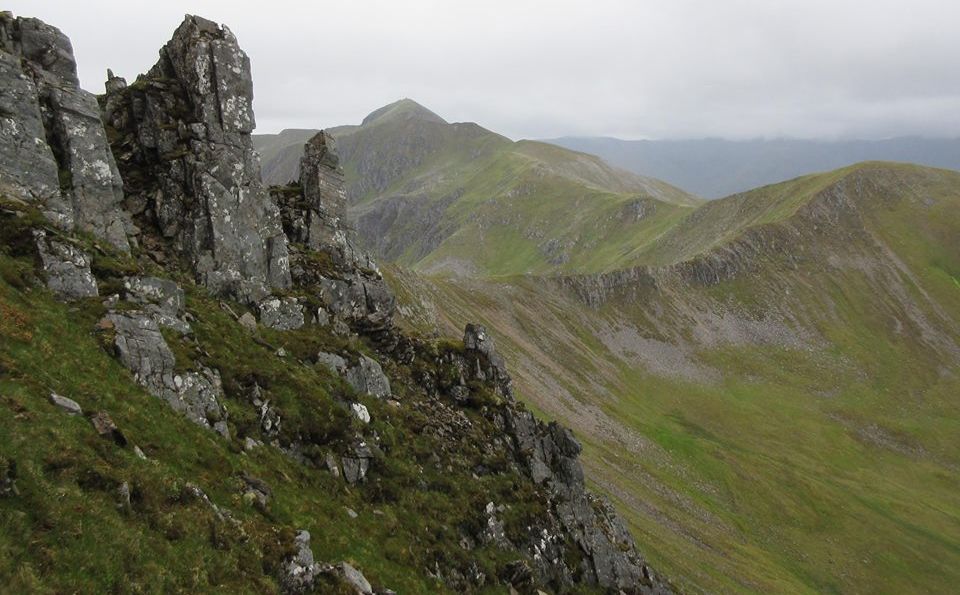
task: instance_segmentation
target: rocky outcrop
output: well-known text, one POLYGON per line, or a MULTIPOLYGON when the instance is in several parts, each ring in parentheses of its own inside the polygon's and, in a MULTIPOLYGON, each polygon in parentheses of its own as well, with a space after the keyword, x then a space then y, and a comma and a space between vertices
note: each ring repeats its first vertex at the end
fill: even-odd
POLYGON ((283 571, 281 585, 285 593, 305 593, 313 591, 316 582, 324 570, 323 565, 315 561, 313 552, 310 546, 311 537, 309 531, 301 530, 296 535, 294 541, 294 554, 286 561, 283 571))
POLYGON ((310 289, 318 296, 325 312, 331 317, 368 330, 389 327, 395 308, 395 298, 383 280, 376 263, 353 243, 352 232, 346 225, 346 200, 339 160, 330 137, 321 131, 306 142, 301 165, 301 176, 297 186, 272 189, 272 195, 280 206, 284 230, 294 244, 291 248, 291 268, 294 280, 298 286, 310 289))
POLYGON ((163 336, 157 322, 151 314, 141 311, 110 312, 100 324, 101 328, 112 333, 114 347, 120 360, 134 375, 135 380, 153 395, 162 399, 171 407, 196 423, 213 429, 222 435, 227 436, 226 411, 222 405, 223 393, 219 372, 206 368, 196 371, 177 370, 175 356, 163 336))
POLYGON ((360 355, 352 366, 345 358, 332 353, 320 352, 316 358, 317 365, 325 368, 334 374, 342 377, 357 393, 382 399, 391 397, 390 382, 379 363, 374 359, 364 355, 360 355))
MULTIPOLYGON (((534 482, 545 487, 553 497, 551 507, 565 534, 571 536, 584 555, 582 568, 576 569, 588 582, 605 587, 644 593, 667 593, 669 589, 646 564, 638 552, 630 534, 609 503, 587 492, 581 465, 577 459, 582 449, 570 430, 555 423, 545 424, 536 419, 531 412, 506 409, 504 415, 505 431, 510 435, 517 453, 524 462, 534 482)), ((547 577, 556 570, 549 565, 543 566, 544 556, 535 556, 536 571, 547 577)))
POLYGON ((80 88, 72 47, 68 38, 56 28, 32 18, 14 18, 9 12, 0 13, 0 182, 21 195, 37 202, 50 220, 64 230, 76 229, 94 234, 123 250, 129 250, 127 235, 133 230, 129 218, 121 208, 122 182, 110 148, 95 97, 80 88))
MULTIPOLYGON (((533 563, 533 573, 543 582, 570 582, 572 576, 580 576, 582 581, 606 588, 641 593, 669 592, 668 588, 657 579, 638 552, 632 537, 610 505, 586 490, 582 468, 578 460, 582 448, 569 429, 556 423, 544 424, 531 413, 511 405, 503 407, 499 422, 510 439, 515 454, 534 483, 543 487, 550 493, 550 509, 557 526, 543 528, 540 533, 541 538, 528 545, 533 563), (572 539, 583 556, 580 568, 565 568, 563 560, 563 543, 566 538, 572 539)), ((471 368, 476 370, 476 378, 504 396, 512 397, 510 377, 492 339, 481 325, 469 324, 465 328, 464 342, 465 354, 471 368)), ((487 508, 488 521, 487 532, 499 539, 500 532, 495 509, 491 503, 487 508)))
POLYGON ((345 561, 335 566, 316 562, 310 545, 311 537, 308 531, 302 530, 297 532, 294 541, 294 552, 285 563, 281 580, 281 588, 284 593, 292 594, 320 592, 321 585, 333 590, 333 585, 323 579, 331 579, 358 595, 373 595, 374 591, 370 583, 362 573, 345 561))
POLYGON ((542 490, 546 509, 519 534, 508 535, 504 528, 502 503, 488 502, 480 513, 483 519, 482 528, 470 539, 524 554, 503 580, 521 590, 530 590, 536 585, 548 585, 562 592, 577 584, 595 585, 612 592, 637 593, 669 593, 670 587, 652 571, 637 550, 634 540, 610 504, 588 492, 579 460, 581 446, 570 430, 555 423, 545 424, 512 399, 511 379, 490 335, 481 325, 469 324, 465 328, 463 349, 448 348, 435 356, 436 376, 429 372, 417 379, 423 390, 447 397, 454 406, 434 402, 428 415, 433 421, 425 432, 449 440, 456 440, 469 432, 472 423, 462 415, 462 407, 481 407, 499 432, 485 439, 481 447, 487 453, 501 453, 521 475, 542 490))
POLYGON ((360 356, 358 363, 346 370, 345 378, 350 385, 359 393, 383 399, 391 396, 390 384, 379 363, 375 360, 366 356, 360 356))
POLYGON ((47 287, 61 300, 70 301, 98 295, 98 285, 90 269, 90 258, 80 249, 66 242, 49 238, 45 230, 35 230, 34 235, 42 272, 46 279, 47 287))
POLYGON ((117 77, 110 77, 102 104, 103 116, 114 137, 113 146, 124 182, 128 205, 146 237, 142 241, 160 261, 169 253, 187 260, 199 281, 215 292, 253 303, 266 297, 271 289, 291 286, 287 246, 278 211, 260 182, 259 160, 249 140, 254 124, 249 60, 228 28, 195 16, 188 16, 161 51, 159 63, 130 86, 117 77))
POLYGON ((351 448, 349 453, 342 458, 343 477, 350 484, 355 484, 364 480, 370 467, 370 463, 373 458, 373 453, 368 444, 364 441, 360 441, 351 448))
POLYGON ((295 230, 295 240, 305 244, 309 249, 317 250, 330 246, 345 247, 344 218, 346 214, 347 205, 343 174, 339 166, 339 159, 334 148, 333 139, 321 131, 312 137, 304 146, 304 154, 301 159, 300 180, 305 207, 302 228, 295 230))
POLYGON ((512 381, 506 369, 505 361, 496 350, 494 341, 483 326, 474 324, 466 324, 463 341, 467 363, 467 371, 470 378, 490 384, 499 396, 513 400, 512 381))
MULTIPOLYGON (((275 191, 279 209, 263 191, 249 137, 253 122, 248 61, 228 29, 188 16, 162 51, 157 66, 131 86, 111 74, 101 106, 124 179, 124 205, 136 216, 137 229, 121 224, 123 241, 131 230, 151 263, 133 257, 115 267, 110 250, 94 247, 109 258, 95 268, 103 288, 112 288, 96 331, 100 341, 148 392, 197 424, 214 430, 252 457, 277 448, 308 474, 325 465, 356 503, 394 502, 400 512, 410 490, 434 491, 439 499, 456 493, 457 518, 426 544, 414 539, 407 546, 435 578, 455 592, 504 585, 527 592, 542 586, 562 593, 584 584, 641 593, 659 587, 610 507, 586 493, 577 456, 581 448, 567 429, 538 422, 515 401, 505 363, 483 326, 467 325, 461 348, 408 336, 392 323, 395 298, 372 260, 356 248, 345 220, 346 201, 337 153, 323 132, 307 141, 299 185, 275 191), (220 306, 234 316, 205 320, 195 339, 183 289, 160 270, 178 279, 186 269, 211 291, 243 301, 266 328, 291 332, 307 324, 329 324, 336 338, 323 331, 308 339, 319 341, 316 362, 345 380, 284 386, 283 374, 314 373, 305 362, 255 335, 261 329, 250 311, 238 317, 225 301, 220 306), (209 324, 244 324, 238 338, 268 349, 261 355, 282 358, 283 367, 270 366, 243 350, 205 350, 198 341, 211 341, 209 324), (243 440, 230 441, 223 383, 231 393, 235 427, 243 440), (471 551, 479 556, 445 555, 458 546, 471 551)), ((22 218, 27 247, 36 249, 48 285, 65 300, 98 295, 88 256, 79 247, 90 243, 22 218)), ((286 592, 319 592, 331 585, 369 595, 375 589, 351 564, 327 565, 315 562, 306 531, 298 533, 291 550, 271 553, 268 571, 286 592)), ((91 144, 90 127, 77 127, 58 95, 21 118, 43 129, 61 187, 63 166, 81 168, 72 180, 88 190, 80 157, 66 156, 76 143, 91 144)), ((274 524, 271 487, 257 477, 242 473, 239 499, 263 512, 263 521, 236 517, 188 481, 182 493, 213 511, 220 529, 241 531, 246 523, 274 524)), ((62 190, 44 196, 44 176, 31 178, 16 165, 18 187, 49 210, 67 197, 84 215, 62 211, 108 239, 115 230, 95 213, 114 198, 90 205, 94 195, 62 190)), ((65 38, 44 34, 43 52, 34 51, 26 20, 0 42, 16 39, 19 54, 42 65, 48 75, 75 82, 75 71, 65 38)), ((128 441, 105 410, 90 417, 95 432, 124 446, 128 441)), ((138 484, 124 480, 115 491, 125 512, 136 508, 138 484)), ((0 93, 42 93, 36 78, 25 77, 0 93)), ((298 354, 310 333, 300 333, 286 347, 298 354)), ((275 527, 245 534, 255 540, 287 529, 275 527)), ((58 407, 80 407, 63 399, 52 399, 58 407)), ((428 497, 408 506, 430 506, 428 497)))
POLYGON ((188 334, 190 330, 189 324, 182 317, 185 304, 185 296, 183 290, 173 281, 156 277, 142 276, 140 277, 130 277, 124 280, 124 285, 126 290, 125 299, 141 306, 144 312, 149 315, 159 326, 171 328, 181 334, 188 334))
POLYGON ((303 305, 295 298, 284 298, 270 297, 260 302, 258 306, 260 314, 260 322, 265 326, 279 330, 293 330, 303 327, 305 322, 303 305))

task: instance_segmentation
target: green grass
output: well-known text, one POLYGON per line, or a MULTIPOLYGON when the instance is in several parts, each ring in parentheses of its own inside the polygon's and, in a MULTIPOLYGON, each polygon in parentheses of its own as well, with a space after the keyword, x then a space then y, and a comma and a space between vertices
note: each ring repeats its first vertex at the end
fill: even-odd
MULTIPOLYGON (((506 275, 563 271, 599 271, 634 263, 645 248, 702 201, 666 183, 613 168, 593 156, 534 141, 515 142, 471 123, 450 124, 408 99, 378 110, 375 118, 363 125, 334 128, 354 218, 359 220, 360 232, 387 237, 380 256, 419 270, 456 268, 456 263, 467 263, 483 275, 506 275), (381 216, 390 219, 389 230, 366 230, 365 219, 379 221, 381 216), (644 200, 648 216, 637 219, 630 205, 644 200), (398 204, 403 208, 394 216, 398 204)), ((286 170, 301 154, 301 131, 288 131, 282 135, 262 137, 256 140, 264 154, 265 170, 286 170)))
MULTIPOLYGON (((713 286, 682 285, 666 277, 640 300, 614 299, 598 310, 589 309, 545 279, 535 276, 488 279, 427 278, 394 269, 388 279, 407 296, 425 297, 436 315, 421 314, 421 325, 435 319, 446 333, 457 333, 447 321, 468 319, 486 323, 506 356, 520 395, 543 413, 573 427, 584 444, 588 478, 617 504, 651 564, 691 592, 878 593, 948 593, 960 578, 960 386, 960 293, 955 284, 960 264, 955 238, 960 237, 960 175, 906 165, 870 163, 762 189, 718 203, 697 225, 685 220, 670 232, 689 255, 735 241, 743 235, 725 233, 724 217, 744 217, 739 234, 751 228, 801 234, 791 245, 768 245, 753 254, 748 271, 713 286), (630 325, 643 336, 686 347, 687 359, 718 374, 692 380, 669 374, 675 363, 656 375, 640 361, 605 344, 606 327, 630 325), (763 341, 748 334, 733 342, 701 321, 705 312, 775 322, 802 339, 796 343, 763 341), (812 229, 823 197, 842 193, 858 215, 832 227, 812 229)), ((653 242, 667 260, 683 254, 660 241, 653 242)))
MULTIPOLYGON (((395 396, 404 404, 398 409, 376 399, 357 396, 347 384, 306 360, 320 350, 345 352, 354 357, 371 349, 358 339, 346 340, 314 328, 284 333, 261 329, 259 343, 204 291, 181 279, 187 291, 187 309, 195 319, 191 336, 166 335, 181 367, 207 366, 218 370, 223 380, 232 439, 228 441, 192 423, 140 388, 109 351, 112 341, 95 328, 105 310, 97 298, 64 306, 34 281, 30 256, 11 254, 7 246, 0 254, 0 466, 15 462, 19 494, 0 498, 0 576, 9 592, 157 592, 185 591, 277 592, 280 563, 289 555, 295 529, 309 529, 316 559, 334 563, 345 559, 361 569, 372 583, 406 593, 437 593, 449 590, 426 572, 436 566, 466 569, 472 562, 493 578, 518 554, 483 545, 467 553, 459 545, 462 534, 478 528, 487 501, 509 504, 503 520, 514 538, 543 513, 543 499, 531 482, 510 469, 476 478, 471 473, 478 463, 497 470, 504 464, 486 441, 498 432, 478 409, 465 409, 473 427, 453 442, 432 436, 430 410, 416 406, 425 398, 413 374, 416 367, 429 366, 439 352, 420 354, 411 367, 387 364, 395 396), (297 438, 306 457, 321 462, 327 452, 342 452, 357 433, 381 436, 367 483, 350 487, 318 466, 300 464, 269 445, 245 453, 241 446, 245 436, 261 438, 257 412, 246 396, 255 381, 282 417, 281 443, 297 438), (69 417, 47 401, 51 391, 76 399, 87 413, 106 410, 132 444, 124 448, 97 436, 86 417, 69 417), (274 496, 265 510, 252 506, 241 497, 241 474, 257 476, 271 486, 274 496), (188 482, 200 486, 219 507, 229 510, 239 524, 219 520, 208 505, 190 496, 188 482), (358 400, 367 406, 374 420, 364 427, 348 413, 343 403, 358 400), (119 487, 126 482, 132 492, 131 507, 120 506, 119 487), (132 445, 142 448, 149 460, 138 459, 132 445), (345 508, 354 509, 360 517, 351 520, 345 508), (275 355, 278 346, 288 351, 286 358, 275 355)), ((118 285, 118 276, 136 271, 134 264, 115 255, 99 254, 94 264, 103 286, 118 285)), ((321 592, 347 592, 332 583, 319 588, 321 592)), ((505 592, 488 582, 487 592, 505 592)))

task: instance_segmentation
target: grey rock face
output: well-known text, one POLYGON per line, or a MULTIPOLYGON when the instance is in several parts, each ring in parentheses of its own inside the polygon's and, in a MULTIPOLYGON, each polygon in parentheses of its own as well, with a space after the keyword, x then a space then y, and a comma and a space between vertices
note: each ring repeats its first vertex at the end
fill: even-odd
POLYGON ((373 595, 373 589, 369 582, 360 571, 356 569, 347 562, 341 562, 336 568, 342 579, 354 589, 358 595, 373 595))
POLYGON ((319 295, 326 310, 334 317, 349 321, 358 321, 368 325, 377 327, 389 324, 395 309, 395 299, 392 293, 382 280, 351 272, 343 279, 321 279, 319 295))
POLYGON ((35 230, 34 235, 43 273, 46 278, 47 287, 61 300, 70 301, 99 295, 97 283, 90 270, 90 259, 83 251, 67 243, 47 238, 46 232, 42 230, 35 230))
POLYGON ((115 78, 107 82, 109 91, 103 100, 104 119, 117 134, 113 147, 126 182, 128 201, 143 205, 138 223, 159 233, 159 241, 190 261, 199 281, 214 291, 252 304, 267 296, 270 288, 285 288, 291 285, 286 238, 283 233, 278 209, 260 182, 259 163, 249 138, 254 126, 249 60, 229 29, 198 17, 188 16, 161 51, 159 63, 130 86, 115 78))
POLYGON ((321 131, 306 143, 301 161, 300 180, 306 205, 305 237, 301 240, 310 248, 317 251, 325 246, 346 244, 346 237, 343 230, 347 207, 343 173, 339 166, 339 159, 334 149, 333 139, 321 131))
POLYGON ((181 334, 187 334, 191 332, 190 326, 182 317, 185 301, 185 296, 183 291, 175 281, 153 277, 131 277, 124 280, 126 299, 142 305, 145 312, 151 315, 158 325, 174 329, 181 334))
MULTIPOLYGON (((505 413, 505 429, 511 437, 521 460, 525 461, 532 479, 545 487, 551 494, 553 511, 564 531, 573 538, 584 554, 585 564, 580 570, 589 582, 610 589, 622 589, 631 592, 652 593, 669 592, 669 588, 658 579, 637 551, 634 541, 618 516, 607 502, 590 494, 585 488, 582 469, 577 458, 582 449, 570 430, 555 423, 543 424, 529 412, 506 408, 505 413)), ((548 577, 555 569, 542 566, 549 558, 533 556, 538 565, 536 571, 548 577)))
POLYGON ((301 163, 301 175, 298 187, 274 189, 273 195, 280 205, 284 230, 293 242, 302 247, 302 253, 294 253, 293 275, 301 286, 315 286, 323 303, 325 312, 338 319, 352 323, 359 323, 368 328, 383 328, 390 325, 395 308, 395 298, 384 282, 376 264, 367 254, 356 248, 346 224, 346 199, 342 172, 331 138, 321 131, 306 143, 301 163))
POLYGON ((249 312, 245 312, 238 320, 240 324, 249 330, 254 331, 257 329, 257 322, 255 317, 249 312))
POLYGON ((282 192, 277 195, 282 210, 284 227, 291 241, 302 244, 309 250, 327 252, 338 266, 376 270, 376 266, 365 253, 354 246, 346 224, 347 204, 344 177, 332 137, 321 131, 306 141, 300 167, 299 193, 282 192))
POLYGON ((482 325, 467 324, 464 333, 464 346, 467 358, 468 372, 470 376, 483 382, 488 382, 500 396, 512 400, 513 396, 511 379, 507 371, 505 361, 496 350, 493 339, 482 325))
POLYGON ((0 153, 0 180, 18 194, 47 205, 49 219, 65 227, 72 226, 72 212, 60 197, 57 163, 47 142, 40 111, 36 86, 32 79, 22 71, 20 58, 15 54, 9 53, 5 47, 0 53, 0 153))
POLYGON ((369 412, 365 405, 358 403, 351 403, 350 408, 353 415, 363 423, 368 423, 372 420, 369 412))
POLYGON ((382 399, 390 397, 391 393, 389 381, 378 362, 366 356, 361 356, 359 362, 346 371, 345 378, 350 385, 358 392, 382 399))
POLYGON ((343 475, 346 481, 350 484, 358 483, 364 479, 369 469, 370 461, 373 455, 369 447, 363 441, 352 448, 350 455, 342 457, 342 463, 343 475))
POLYGON ((134 373, 135 380, 155 396, 163 399, 174 409, 200 425, 213 429, 219 433, 226 435, 226 411, 220 403, 223 395, 219 374, 213 370, 205 368, 198 372, 177 372, 175 368, 175 358, 164 338, 156 321, 148 314, 141 312, 114 312, 107 315, 106 319, 113 327, 115 334, 114 344, 121 362, 134 373))
POLYGON ((55 393, 51 393, 49 398, 51 403, 60 408, 71 415, 82 415, 82 409, 78 403, 73 400, 55 393))
POLYGON ((264 326, 280 330, 295 330, 304 326, 304 308, 296 298, 282 298, 270 297, 259 303, 260 321, 264 326))
POLYGON ((511 543, 507 540, 503 523, 499 517, 499 513, 503 513, 504 506, 497 507, 493 502, 489 502, 485 507, 486 524, 481 535, 482 540, 486 543, 493 543, 506 548, 511 548, 511 543))
POLYGON ((0 180, 25 196, 37 200, 53 223, 67 230, 77 229, 93 233, 122 250, 129 250, 128 235, 132 230, 132 224, 122 208, 122 182, 101 121, 96 97, 80 88, 70 40, 58 30, 36 19, 14 18, 8 13, 0 13, 0 161, 0 180))
POLYGON ((332 373, 339 375, 345 373, 347 366, 347 362, 344 358, 334 354, 323 352, 317 354, 317 364, 327 368, 332 373))
POLYGON ((334 477, 338 477, 341 475, 338 460, 336 456, 331 453, 327 453, 325 457, 325 464, 328 470, 334 477))
POLYGON ((308 531, 302 530, 297 533, 294 542, 296 552, 285 564, 281 581, 283 592, 294 594, 312 592, 318 578, 325 570, 324 566, 316 562, 310 544, 311 537, 308 531))
POLYGON ((175 281, 155 277, 144 276, 140 277, 132 277, 125 279, 124 285, 127 292, 126 299, 144 305, 151 304, 156 305, 158 309, 171 316, 179 316, 182 312, 185 305, 185 296, 183 291, 175 281))

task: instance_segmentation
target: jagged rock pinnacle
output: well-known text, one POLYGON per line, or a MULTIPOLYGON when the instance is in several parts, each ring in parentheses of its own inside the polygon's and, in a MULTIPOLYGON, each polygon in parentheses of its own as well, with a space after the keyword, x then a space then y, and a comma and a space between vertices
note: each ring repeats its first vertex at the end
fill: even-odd
POLYGON ((141 206, 136 214, 145 233, 154 228, 157 242, 188 259, 199 281, 214 291, 251 303, 266 297, 270 289, 290 287, 287 242, 281 227, 279 212, 261 184, 258 159, 251 146, 250 133, 255 126, 252 105, 252 85, 249 60, 229 30, 203 18, 188 15, 162 50, 157 64, 128 88, 113 77, 107 83, 108 93, 104 100, 104 118, 122 139, 115 146, 127 185, 128 201, 141 206))

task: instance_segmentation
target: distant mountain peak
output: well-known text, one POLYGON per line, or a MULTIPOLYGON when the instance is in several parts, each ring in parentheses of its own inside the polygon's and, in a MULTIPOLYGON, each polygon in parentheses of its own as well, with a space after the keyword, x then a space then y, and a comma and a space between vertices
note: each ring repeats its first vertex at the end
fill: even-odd
POLYGON ((404 98, 380 108, 372 112, 364 118, 361 125, 367 125, 379 121, 397 118, 416 119, 441 123, 447 123, 445 120, 430 110, 411 99, 404 98))

